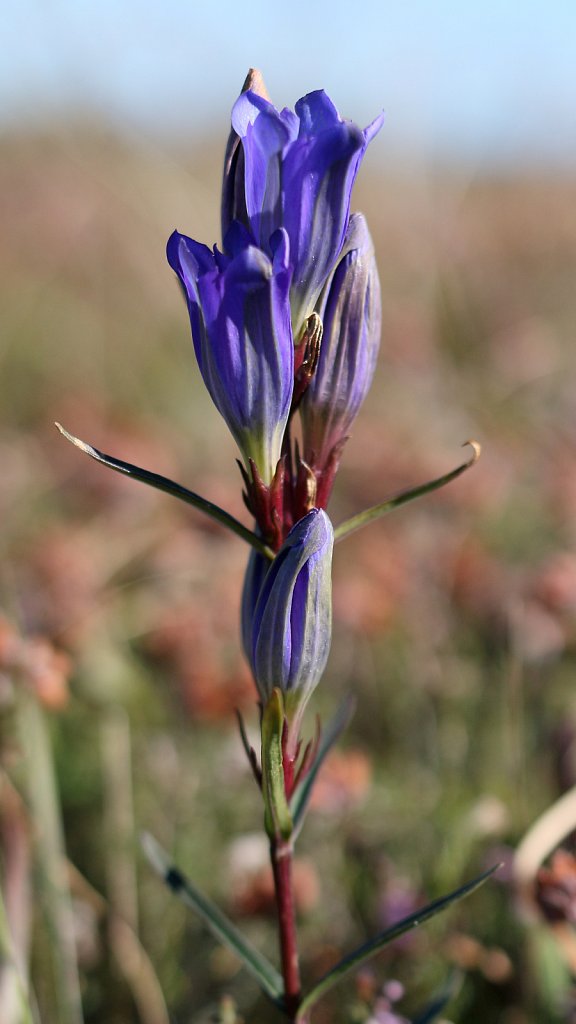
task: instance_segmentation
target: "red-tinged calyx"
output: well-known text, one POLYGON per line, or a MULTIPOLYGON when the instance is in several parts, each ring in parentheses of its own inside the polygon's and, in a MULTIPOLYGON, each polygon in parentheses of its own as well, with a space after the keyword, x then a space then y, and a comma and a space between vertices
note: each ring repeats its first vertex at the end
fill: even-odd
POLYGON ((285 718, 282 739, 282 744, 284 779, 286 798, 290 800, 299 784, 306 776, 315 760, 321 740, 321 724, 317 715, 315 734, 313 738, 307 742, 303 749, 302 737, 295 737, 291 734, 289 722, 285 718))
POLYGON ((316 728, 314 738, 307 743, 294 776, 292 793, 304 778, 305 779, 316 759, 322 736, 322 729, 319 716, 316 716, 316 728))
POLYGON ((283 456, 278 462, 274 475, 270 484, 266 485, 263 481, 256 465, 252 459, 249 460, 250 475, 246 470, 243 465, 239 463, 245 487, 243 494, 244 501, 249 511, 254 517, 264 540, 275 552, 280 549, 284 536, 284 500, 286 471, 285 466, 285 460, 283 456))
POLYGON ((321 508, 326 508, 330 498, 336 474, 338 470, 343 451, 349 437, 344 437, 334 446, 325 462, 322 466, 317 465, 313 458, 311 462, 311 470, 314 475, 316 482, 316 507, 321 508))
POLYGON ((294 446, 294 451, 290 450, 287 456, 287 471, 284 483, 284 535, 286 536, 292 526, 306 515, 313 508, 317 507, 317 493, 316 478, 312 469, 301 457, 297 441, 294 446))

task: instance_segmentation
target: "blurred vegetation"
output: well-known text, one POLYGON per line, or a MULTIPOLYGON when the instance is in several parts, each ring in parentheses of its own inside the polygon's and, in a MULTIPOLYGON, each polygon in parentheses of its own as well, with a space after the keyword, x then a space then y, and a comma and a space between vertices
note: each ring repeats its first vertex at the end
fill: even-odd
MULTIPOLYGON (((41 1022, 75 1022, 74 987, 79 985, 86 1024, 233 1021, 232 996, 247 1024, 274 1016, 255 996, 253 983, 169 894, 143 861, 137 836, 143 828, 155 835, 196 883, 221 902, 261 948, 273 948, 275 933, 259 802, 236 732, 234 709, 241 706, 253 733, 257 726, 254 691, 238 645, 239 594, 247 552, 240 541, 176 502, 94 465, 55 432, 53 419, 106 452, 175 478, 244 519, 234 447, 200 383, 180 295, 164 258, 165 241, 174 227, 210 243, 218 238, 219 147, 208 143, 172 153, 139 139, 119 140, 99 127, 61 125, 40 137, 5 137, 0 143, 0 271, 2 419, 0 438, 0 697, 2 721, 0 812, 6 902, 20 974, 25 977, 29 926, 32 987, 41 1022), (64 841, 69 873, 51 875, 64 841)), ((338 753, 327 763, 299 849, 297 885, 305 977, 316 978, 354 944, 500 860, 505 864, 494 882, 379 958, 370 974, 344 984, 315 1011, 314 1024, 358 1020, 386 979, 398 979, 407 988, 401 1011, 410 1017, 458 967, 462 983, 445 1013, 458 1024, 558 1024, 576 1021, 571 972, 575 967, 570 935, 538 910, 534 885, 522 894, 513 883, 514 850, 534 821, 575 783, 576 524, 576 179, 530 175, 478 180, 456 170, 384 169, 368 158, 353 205, 366 212, 378 250, 384 302, 382 351, 375 385, 348 444, 330 512, 335 521, 456 465, 467 437, 483 442, 480 464, 450 487, 364 530, 339 546, 335 556, 335 634, 331 658, 313 710, 327 716, 348 691, 357 694, 358 710, 338 753)))

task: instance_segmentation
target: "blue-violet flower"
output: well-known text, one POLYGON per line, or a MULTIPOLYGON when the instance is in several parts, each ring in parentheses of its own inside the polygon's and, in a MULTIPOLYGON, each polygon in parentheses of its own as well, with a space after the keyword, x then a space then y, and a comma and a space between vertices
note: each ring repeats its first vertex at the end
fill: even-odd
POLYGON ((240 95, 232 110, 232 127, 242 141, 243 157, 226 161, 223 191, 222 225, 224 237, 230 224, 237 218, 250 229, 258 246, 269 253, 271 238, 279 227, 284 226, 290 239, 290 257, 293 270, 291 301, 294 334, 296 342, 307 317, 312 311, 327 277, 342 251, 348 225, 351 194, 356 175, 367 145, 381 127, 382 115, 363 130, 351 122, 342 120, 332 102, 323 90, 311 92, 296 103, 295 112, 285 109, 278 111, 262 93, 248 90, 240 95), (241 180, 227 181, 227 174, 241 180))
POLYGON ((281 228, 271 238, 267 254, 254 245, 246 229, 236 222, 230 226, 225 240, 226 255, 176 232, 170 237, 167 247, 168 261, 180 280, 187 299, 195 351, 201 374, 212 398, 234 436, 246 462, 253 458, 264 484, 270 483, 278 462, 292 397, 294 369, 294 348, 290 317, 289 294, 291 279, 288 236, 281 228))

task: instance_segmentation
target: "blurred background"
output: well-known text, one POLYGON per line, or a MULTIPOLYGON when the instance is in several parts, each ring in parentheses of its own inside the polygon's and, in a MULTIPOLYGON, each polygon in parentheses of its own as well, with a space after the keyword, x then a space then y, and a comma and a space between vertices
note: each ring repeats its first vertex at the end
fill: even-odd
POLYGON ((367 215, 378 253, 383 293, 382 349, 375 384, 348 443, 330 510, 334 521, 456 466, 469 436, 484 445, 480 463, 459 481, 346 540, 335 553, 335 632, 331 660, 312 709, 327 717, 349 691, 359 698, 355 718, 321 778, 299 852, 296 880, 306 978, 316 978, 353 945, 500 860, 497 879, 434 923, 399 943, 317 1008, 313 1024, 384 1020, 380 987, 392 978, 407 987, 397 1012, 410 1020, 455 969, 455 995, 444 1017, 460 1024, 562 1024, 576 1021, 574 934, 576 878, 572 839, 576 818, 556 803, 576 782, 574 672, 576 657, 576 103, 576 7, 569 2, 359 3, 221 4, 4 0, 0 73, 0 304, 1 318, 0 543, 0 835, 4 897, 0 913, 0 1018, 7 1023, 104 1024, 234 1021, 232 998, 245 1022, 273 1019, 236 963, 169 894, 142 859, 137 834, 147 828, 174 854, 180 866, 227 909, 261 948, 271 948, 275 931, 260 806, 237 736, 234 709, 243 708, 251 735, 258 733, 254 691, 238 645, 239 592, 247 554, 242 542, 178 503, 92 463, 54 431, 54 420, 106 452, 176 479, 244 519, 234 446, 198 378, 185 311, 163 251, 174 227, 210 244, 219 238, 219 177, 232 104, 250 66, 259 66, 278 107, 323 86, 345 116, 365 125, 384 107, 387 123, 365 158, 352 205, 367 215), (519 863, 513 852, 553 805, 557 817, 519 863), (31 1017, 20 1009, 29 973, 31 1017), (562 839, 564 853, 540 866, 562 839))

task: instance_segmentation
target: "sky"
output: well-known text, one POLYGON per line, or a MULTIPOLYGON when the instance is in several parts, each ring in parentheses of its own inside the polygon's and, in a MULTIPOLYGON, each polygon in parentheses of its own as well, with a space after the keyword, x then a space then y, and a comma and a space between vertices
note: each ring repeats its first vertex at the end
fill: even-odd
POLYGON ((270 0, 100 0, 1 0, 0 37, 3 41, 0 68, 0 132, 87 114, 131 132, 186 141, 207 130, 221 135, 248 67, 260 66, 275 104, 292 106, 299 95, 323 86, 343 115, 365 125, 383 108, 386 112, 385 146, 393 155, 416 151, 425 157, 499 164, 543 163, 576 166, 576 0, 470 0, 458 3, 447 0, 293 0, 284 4, 270 0))

